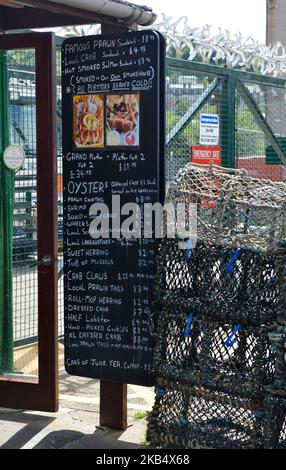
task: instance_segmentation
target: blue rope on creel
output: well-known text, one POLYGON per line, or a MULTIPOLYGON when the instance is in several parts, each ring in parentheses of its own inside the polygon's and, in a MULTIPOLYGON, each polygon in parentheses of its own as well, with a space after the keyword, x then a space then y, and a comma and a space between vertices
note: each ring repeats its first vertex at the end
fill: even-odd
POLYGON ((242 325, 238 324, 235 329, 231 332, 227 339, 226 338, 225 344, 227 347, 231 347, 232 346, 237 342, 238 338, 239 337, 235 337, 236 333, 238 332, 242 325))
POLYGON ((192 241, 193 240, 189 239, 187 247, 187 249, 185 257, 185 262, 187 262, 189 260, 191 252, 192 245, 192 241))
POLYGON ((186 337, 188 336, 190 332, 190 328, 193 320, 193 314, 194 313, 190 312, 184 332, 184 336, 186 337))
POLYGON ((225 270, 225 273, 229 274, 233 273, 233 272, 235 268, 234 263, 237 259, 241 252, 241 248, 238 248, 233 254, 225 270))
POLYGON ((155 387, 155 391, 156 395, 160 396, 164 396, 166 392, 165 390, 158 387, 155 387))

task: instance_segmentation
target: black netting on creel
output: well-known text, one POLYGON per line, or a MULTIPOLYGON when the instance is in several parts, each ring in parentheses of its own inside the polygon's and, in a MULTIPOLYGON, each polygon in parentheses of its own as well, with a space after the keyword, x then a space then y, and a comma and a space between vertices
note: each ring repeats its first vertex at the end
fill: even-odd
POLYGON ((282 403, 278 400, 267 403, 262 400, 255 400, 243 399, 238 395, 231 395, 220 392, 210 392, 203 388, 183 386, 178 382, 169 382, 164 388, 160 388, 156 398, 154 408, 148 419, 148 425, 147 438, 153 445, 174 446, 189 448, 286 448, 286 435, 285 428, 286 402, 282 403))
POLYGON ((236 263, 236 269, 230 273, 226 272, 233 250, 201 243, 191 253, 187 262, 184 251, 179 249, 176 240, 166 240, 162 243, 159 253, 157 278, 156 301, 153 312, 153 320, 158 341, 154 352, 154 367, 156 374, 169 380, 179 380, 184 383, 207 387, 213 390, 219 389, 226 392, 235 393, 248 397, 259 395, 275 385, 279 388, 286 386, 286 376, 284 339, 282 334, 280 345, 273 341, 273 323, 279 320, 279 292, 278 274, 274 256, 261 253, 243 248, 236 263), (190 315, 192 319, 188 333, 186 329, 190 315))
POLYGON ((275 267, 275 258, 269 254, 263 254, 253 249, 241 248, 240 254, 235 263, 235 270, 231 274, 226 271, 232 255, 237 249, 232 247, 228 248, 217 245, 212 246, 199 241, 195 249, 190 251, 190 255, 186 263, 186 251, 178 247, 178 241, 165 239, 160 247, 157 262, 157 277, 156 296, 159 304, 165 303, 197 308, 204 316, 215 321, 242 321, 252 326, 272 323, 277 317, 278 302, 279 298, 277 271, 275 267))
MULTIPOLYGON (((238 227, 244 243, 239 245, 239 236, 234 243, 219 243, 217 239, 210 240, 210 230, 198 229, 198 234, 205 234, 191 250, 182 249, 177 239, 163 239, 158 252, 155 298, 150 319, 156 341, 154 356, 154 371, 157 385, 155 406, 149 418, 148 438, 153 444, 189 447, 242 448, 286 447, 286 242, 280 236, 281 232, 278 220, 284 218, 284 201, 276 205, 275 232, 263 231, 246 240, 243 236, 243 225, 238 227)), ((241 208, 241 188, 246 188, 244 198, 248 197, 248 215, 252 214, 252 224, 257 215, 255 206, 251 207, 251 182, 249 177, 246 184, 241 180, 239 192, 232 183, 232 198, 236 194, 241 208)), ((264 182, 265 195, 286 194, 284 185, 280 184, 275 194, 275 185, 264 182)), ((203 169, 203 179, 195 178, 197 191, 206 185, 203 169)), ((263 205, 268 228, 272 210, 263 205)), ((205 203, 205 198, 197 210, 207 224, 207 214, 200 210, 205 203)), ((219 234, 226 233, 224 222, 218 229, 219 234)), ((207 226, 215 231, 215 224, 207 226)), ((193 170, 188 171, 192 175, 190 185, 193 180, 193 170)), ((219 203, 215 213, 220 213, 219 203)))

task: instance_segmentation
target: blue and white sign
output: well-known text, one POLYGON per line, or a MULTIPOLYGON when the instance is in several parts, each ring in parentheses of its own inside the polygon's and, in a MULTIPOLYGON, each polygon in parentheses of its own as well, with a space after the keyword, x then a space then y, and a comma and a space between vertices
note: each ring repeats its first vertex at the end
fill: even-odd
POLYGON ((219 116, 215 114, 201 114, 200 117, 200 145, 218 145, 219 143, 219 116))

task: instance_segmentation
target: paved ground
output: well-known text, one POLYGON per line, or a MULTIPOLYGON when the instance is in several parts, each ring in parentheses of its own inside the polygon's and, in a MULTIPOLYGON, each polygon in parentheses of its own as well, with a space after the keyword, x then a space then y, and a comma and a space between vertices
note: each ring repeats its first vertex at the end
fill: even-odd
POLYGON ((139 448, 144 446, 146 427, 146 422, 144 415, 152 408, 154 397, 152 388, 133 386, 128 386, 128 429, 124 432, 120 432, 99 428, 99 382, 95 380, 75 377, 62 373, 61 378, 60 408, 58 413, 49 413, 9 410, 0 408, 0 449, 58 449, 69 449, 73 448, 84 449, 116 449, 139 448))

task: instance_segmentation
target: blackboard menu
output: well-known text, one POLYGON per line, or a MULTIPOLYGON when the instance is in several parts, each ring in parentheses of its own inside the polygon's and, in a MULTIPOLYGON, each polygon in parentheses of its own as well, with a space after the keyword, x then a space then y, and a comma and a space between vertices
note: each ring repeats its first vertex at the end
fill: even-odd
POLYGON ((155 264, 158 240, 153 237, 144 237, 144 205, 164 201, 164 93, 165 87, 164 40, 158 32, 143 31, 113 35, 90 36, 65 40, 62 47, 63 172, 64 254, 65 367, 69 374, 123 383, 153 385, 151 369, 152 364, 153 342, 149 329, 148 311, 152 298, 152 290, 154 286, 155 264), (134 223, 134 210, 129 208, 137 204, 136 223, 134 223))

